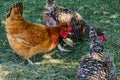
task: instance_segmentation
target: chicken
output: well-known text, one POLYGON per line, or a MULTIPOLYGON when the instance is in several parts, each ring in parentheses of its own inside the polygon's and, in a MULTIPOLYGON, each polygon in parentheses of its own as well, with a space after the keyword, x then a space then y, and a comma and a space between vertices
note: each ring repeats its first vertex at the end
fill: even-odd
POLYGON ((56 48, 56 47, 60 42, 63 38, 67 38, 67 37, 69 33, 69 27, 70 27, 67 22, 63 22, 58 25, 54 27, 47 27, 41 24, 37 24, 30 22, 26 20, 22 17, 23 11, 23 4, 20 2, 16 2, 18 3, 13 4, 13 6, 11 7, 9 12, 6 17, 6 27, 7 37, 10 45, 13 49, 15 51, 21 56, 22 56, 32 64, 32 61, 30 61, 30 58, 35 55, 39 53, 45 53, 50 51, 55 48, 56 48))
POLYGON ((115 65, 113 61, 109 55, 105 52, 103 43, 101 41, 98 37, 96 33, 94 28, 91 27, 90 29, 90 33, 89 36, 91 41, 90 44, 90 52, 85 56, 84 56, 78 69, 77 78, 77 80, 117 80, 117 75, 115 65))
MULTIPOLYGON (((46 24, 48 26, 57 26, 57 24, 55 20, 51 17, 51 15, 45 12, 43 13, 45 14, 44 17, 45 19, 43 20, 47 21, 46 24)), ((68 52, 72 52, 70 50, 64 49, 59 43, 58 48, 61 52, 65 52, 63 51, 68 52)), ((72 48, 74 43, 66 41, 67 40, 63 39, 64 42, 70 46, 71 46, 72 48)), ((72 30, 72 28, 69 28, 70 33, 72 30)))
MULTIPOLYGON (((85 40, 89 38, 89 34, 90 26, 88 25, 87 24, 83 18, 76 12, 65 8, 64 7, 56 6, 54 5, 54 1, 56 0, 46 0, 46 2, 45 9, 46 7, 47 11, 45 11, 43 15, 44 15, 43 20, 46 25, 55 25, 55 24, 57 25, 62 22, 65 21, 69 23, 69 25, 73 26, 72 27, 72 31, 70 36, 69 34, 69 38, 73 40, 73 41, 80 40, 85 40), (52 21, 51 18, 52 18, 53 18, 52 21), (53 19, 55 20, 54 22, 53 19), (56 20, 56 24, 55 22, 56 20)), ((98 29, 96 29, 97 34, 103 42, 106 38, 106 37, 103 32, 102 32, 98 29)), ((68 42, 68 44, 68 45, 72 46, 73 44, 64 39, 64 41, 68 42)))
MULTIPOLYGON (((72 24, 72 29, 73 27, 72 31, 72 35, 70 35, 70 38, 75 39, 84 39, 82 40, 90 38, 89 37, 89 32, 90 26, 86 24, 85 20, 76 12, 69 9, 63 8, 65 7, 55 6, 54 3, 55 0, 46 0, 46 2, 45 9, 46 7, 47 11, 45 11, 44 15, 44 19, 43 17, 45 24, 49 24, 49 21, 45 19, 48 19, 49 18, 48 14, 49 15, 56 21, 57 25, 61 22, 65 21, 69 23, 71 26, 72 24)), ((104 33, 97 29, 96 28, 97 35, 100 36, 104 36, 104 33)))

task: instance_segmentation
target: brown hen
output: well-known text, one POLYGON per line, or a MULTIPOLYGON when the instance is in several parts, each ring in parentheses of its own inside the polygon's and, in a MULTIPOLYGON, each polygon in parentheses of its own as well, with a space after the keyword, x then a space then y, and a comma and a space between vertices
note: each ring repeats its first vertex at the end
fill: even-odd
POLYGON ((22 17, 23 11, 23 4, 19 2, 16 3, 11 6, 9 13, 7 14, 6 21, 6 28, 8 40, 10 45, 13 49, 15 51, 21 56, 22 56, 32 64, 32 62, 28 59, 30 58, 38 53, 45 53, 50 51, 56 47, 60 42, 62 38, 66 38, 67 37, 69 32, 68 28, 69 28, 68 24, 66 22, 62 22, 60 25, 53 27, 47 27, 43 25, 39 24, 37 24, 27 21, 22 17))

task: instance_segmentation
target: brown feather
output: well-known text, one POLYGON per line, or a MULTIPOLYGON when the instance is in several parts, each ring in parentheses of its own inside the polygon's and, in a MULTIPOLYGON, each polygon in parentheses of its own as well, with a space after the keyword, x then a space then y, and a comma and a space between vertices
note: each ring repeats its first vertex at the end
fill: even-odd
POLYGON ((64 22, 57 26, 53 27, 47 27, 43 25, 39 24, 36 24, 25 20, 22 16, 23 11, 23 7, 22 3, 15 3, 11 8, 11 9, 7 16, 6 21, 6 28, 8 40, 10 45, 13 49, 15 51, 20 55, 24 57, 25 59, 29 59, 30 58, 38 53, 43 53, 48 52, 53 49, 60 43, 61 39, 62 38, 60 32, 62 31, 60 30, 65 30, 67 33, 68 24, 65 22, 64 22))

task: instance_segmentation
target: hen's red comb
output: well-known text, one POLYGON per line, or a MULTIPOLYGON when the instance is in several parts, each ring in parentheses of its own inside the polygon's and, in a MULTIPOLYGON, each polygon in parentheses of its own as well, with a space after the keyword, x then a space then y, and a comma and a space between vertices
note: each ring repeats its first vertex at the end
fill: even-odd
POLYGON ((103 36, 98 36, 98 37, 102 42, 106 40, 107 38, 107 36, 105 35, 103 36))

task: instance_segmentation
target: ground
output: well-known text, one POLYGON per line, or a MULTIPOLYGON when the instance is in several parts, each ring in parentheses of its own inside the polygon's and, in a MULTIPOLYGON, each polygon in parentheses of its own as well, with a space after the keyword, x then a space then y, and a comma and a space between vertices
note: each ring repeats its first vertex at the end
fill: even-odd
MULTIPOLYGON (((75 46, 72 48, 67 46, 63 44, 64 47, 71 50, 73 52, 67 53, 61 53, 57 48, 48 53, 47 53, 43 55, 37 55, 31 59, 35 64, 35 66, 21 64, 24 60, 24 59, 15 53, 10 47, 6 36, 5 25, 5 18, 6 14, 9 10, 11 5, 15 2, 19 2, 18 1, 23 3, 25 7, 23 16, 28 20, 32 22, 39 23, 43 23, 42 18, 44 9, 45 1, 46 0, 0 0, 0 80, 74 80, 76 79, 76 75, 77 69, 83 55, 87 54, 89 50, 89 40, 87 41, 81 41, 77 42, 75 46)), ((116 66, 117 68, 118 77, 120 77, 120 4, 120 0, 56 0, 56 5, 63 6, 78 12, 86 21, 90 26, 93 26, 99 28, 105 32, 105 33, 108 37, 106 41, 104 42, 106 50, 106 52, 110 54, 113 58, 116 66)))

